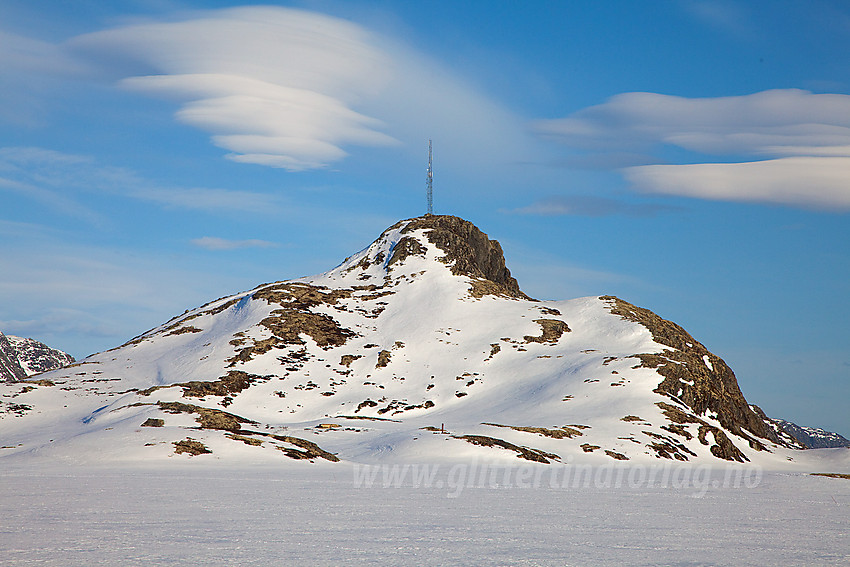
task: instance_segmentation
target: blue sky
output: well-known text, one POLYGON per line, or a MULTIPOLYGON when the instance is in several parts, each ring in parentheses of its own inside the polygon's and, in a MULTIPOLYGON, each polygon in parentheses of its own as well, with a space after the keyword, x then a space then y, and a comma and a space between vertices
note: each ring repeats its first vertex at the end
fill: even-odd
POLYGON ((527 294, 551 300, 612 293, 681 324, 734 368, 745 396, 770 415, 850 434, 850 300, 850 65, 850 7, 843 1, 481 2, 310 1, 252 5, 235 2, 140 0, 123 2, 0 0, 0 329, 9 334, 31 336, 81 357, 119 344, 189 307, 266 282, 322 272, 368 244, 394 221, 425 213, 424 174, 428 138, 435 140, 435 213, 463 216, 503 244, 509 266, 527 294))

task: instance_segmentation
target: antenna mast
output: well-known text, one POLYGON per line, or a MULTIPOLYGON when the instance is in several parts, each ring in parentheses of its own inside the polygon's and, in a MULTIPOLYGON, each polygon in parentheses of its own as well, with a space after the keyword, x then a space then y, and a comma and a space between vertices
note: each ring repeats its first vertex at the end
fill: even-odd
POLYGON ((433 181, 432 158, 432 142, 429 138, 428 157, 428 165, 426 177, 427 199, 427 215, 433 215, 433 181))

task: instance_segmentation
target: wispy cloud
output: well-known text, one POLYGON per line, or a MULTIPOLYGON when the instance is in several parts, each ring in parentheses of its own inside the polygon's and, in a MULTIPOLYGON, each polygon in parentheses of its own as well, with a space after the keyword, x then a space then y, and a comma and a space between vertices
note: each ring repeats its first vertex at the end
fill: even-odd
POLYGON ((850 173, 850 95, 818 94, 796 89, 766 91, 744 96, 693 99, 650 93, 626 93, 613 97, 603 104, 587 108, 563 119, 538 121, 533 126, 539 135, 574 147, 595 151, 594 160, 610 152, 662 152, 665 147, 674 147, 699 154, 723 157, 722 163, 660 164, 661 158, 654 164, 622 168, 625 175, 640 191, 713 199, 778 203, 797 206, 850 209, 850 187, 845 182, 850 173))
POLYGON ((4 70, 4 75, 18 72, 31 77, 60 74, 66 76, 78 75, 89 70, 83 62, 72 57, 59 46, 48 42, 0 30, 0 65, 4 70))
POLYGON ((0 192, 13 192, 34 200, 46 207, 72 217, 78 218, 95 225, 101 224, 105 221, 98 213, 68 197, 55 191, 31 184, 0 177, 0 192))
POLYGON ((114 72, 136 72, 119 83, 126 88, 174 100, 179 104, 176 120, 209 133, 214 144, 230 152, 225 156, 236 161, 300 171, 326 167, 344 158, 353 147, 382 147, 440 137, 442 154, 467 163, 477 158, 523 160, 518 149, 532 142, 519 118, 438 63, 402 42, 382 36, 354 23, 319 13, 280 7, 256 6, 197 12, 182 20, 131 25, 80 36, 68 42, 73 51, 90 60, 113 66, 114 72))
POLYGON ((46 341, 51 337, 73 334, 83 336, 113 339, 120 334, 121 328, 110 320, 98 316, 87 310, 46 306, 41 309, 35 309, 29 313, 30 318, 0 320, 0 328, 6 332, 39 340, 46 341))
POLYGON ((700 21, 711 27, 736 37, 743 38, 751 37, 757 34, 757 28, 752 21, 747 11, 742 3, 729 0, 685 0, 682 4, 686 11, 700 21))
POLYGON ((279 243, 256 239, 233 240, 216 237, 205 236, 205 237, 190 240, 192 244, 201 248, 214 251, 239 249, 246 248, 263 248, 278 247, 279 243))
POLYGON ((282 210, 281 200, 278 196, 247 191, 211 188, 171 187, 151 186, 130 192, 130 196, 139 199, 154 202, 166 207, 211 212, 231 212, 235 211, 256 214, 273 214, 282 210))
MULTIPOLYGON (((44 125, 46 116, 50 109, 44 104, 43 95, 62 91, 56 87, 59 82, 75 77, 86 76, 91 72, 85 62, 74 57, 61 46, 41 40, 23 36, 0 29, 0 115, 0 120, 9 123, 31 127, 44 125)), ((0 26, 6 23, 0 20, 0 26)))
POLYGON ((194 266, 185 258, 179 261, 167 254, 136 251, 129 253, 126 249, 75 242, 74 233, 49 226, 0 220, 0 236, 4 245, 0 258, 0 295, 4 300, 0 314, 0 331, 21 336, 31 336, 70 351, 76 356, 88 355, 92 349, 113 347, 192 305, 196 305, 227 290, 237 290, 246 285, 239 274, 212 270, 207 266, 194 266))
POLYGON ((139 200, 153 202, 165 207, 191 210, 231 212, 236 211, 252 213, 272 213, 281 209, 279 197, 261 193, 212 188, 165 186, 141 177, 130 169, 100 164, 91 157, 64 153, 42 148, 22 147, 0 148, 0 189, 26 195, 53 208, 95 223, 101 220, 97 214, 78 202, 73 195, 95 192, 115 194, 139 200))
POLYGON ((520 281, 522 289, 531 296, 540 299, 562 300, 578 297, 611 293, 618 294, 622 288, 647 287, 647 285, 631 275, 605 271, 577 265, 565 263, 564 259, 541 254, 537 251, 526 250, 522 260, 509 262, 512 275, 520 281))
POLYGON ((538 121, 534 126, 538 133, 569 145, 593 143, 595 148, 649 148, 663 143, 689 150, 713 154, 734 154, 741 153, 769 155, 787 151, 791 148, 806 147, 815 155, 832 154, 839 148, 850 146, 850 95, 818 94, 796 89, 761 91, 752 95, 710 98, 689 98, 650 93, 626 93, 614 96, 605 103, 584 109, 566 118, 538 121))
POLYGON ((650 217, 661 213, 677 211, 681 209, 667 205, 652 203, 633 203, 607 198, 588 195, 574 195, 572 196, 554 196, 543 199, 524 207, 509 211, 518 214, 550 216, 588 216, 592 217, 615 216, 650 217))

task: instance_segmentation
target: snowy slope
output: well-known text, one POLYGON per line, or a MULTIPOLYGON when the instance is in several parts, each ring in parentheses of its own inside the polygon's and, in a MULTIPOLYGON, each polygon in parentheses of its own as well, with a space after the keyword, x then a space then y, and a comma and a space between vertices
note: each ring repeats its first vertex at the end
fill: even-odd
POLYGON ((90 357, 70 367, 41 375, 38 384, 2 385, 2 457, 26 459, 36 455, 79 461, 167 459, 171 457, 253 462, 301 459, 330 463, 340 460, 361 463, 465 461, 516 462, 517 458, 543 463, 634 461, 749 462, 786 466, 802 454, 793 438, 778 431, 759 410, 749 407, 727 365, 675 324, 614 297, 592 297, 563 301, 536 301, 523 294, 505 266, 500 247, 471 224, 455 217, 427 216, 400 222, 383 233, 373 244, 325 274, 261 286, 190 310, 120 347, 90 357))

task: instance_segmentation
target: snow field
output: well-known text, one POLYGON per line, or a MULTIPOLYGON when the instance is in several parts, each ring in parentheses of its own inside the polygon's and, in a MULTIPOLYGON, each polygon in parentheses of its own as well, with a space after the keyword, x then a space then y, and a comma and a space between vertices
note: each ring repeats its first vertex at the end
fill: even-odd
MULTIPOLYGON (((0 555, 4 564, 18 566, 249 565, 592 565, 603 566, 698 565, 736 566, 759 565, 846 565, 850 558, 847 517, 850 512, 850 481, 788 473, 765 472, 755 484, 695 490, 695 476, 679 483, 625 486, 552 487, 545 481, 536 486, 523 468, 492 467, 498 487, 472 486, 451 497, 451 467, 439 467, 430 486, 415 486, 409 481, 385 487, 380 472, 371 486, 355 483, 355 467, 311 466, 287 469, 222 467, 212 469, 188 463, 183 467, 119 469, 45 466, 38 470, 3 467, 0 506, 0 555), (501 482, 506 476, 520 481, 501 482)), ((721 469, 708 474, 722 479, 721 469)))

